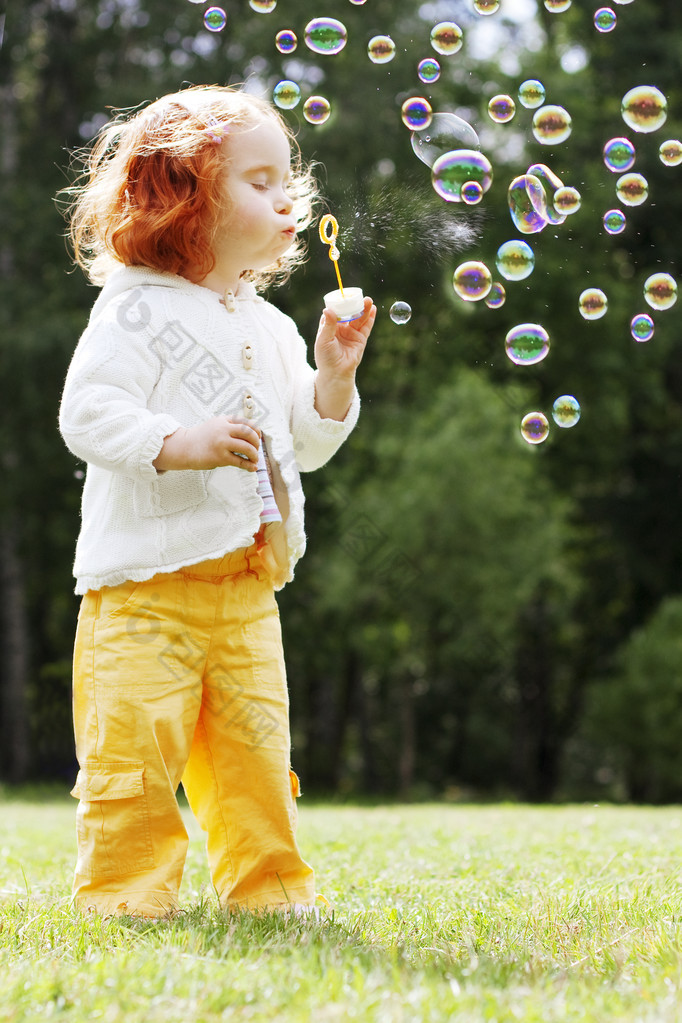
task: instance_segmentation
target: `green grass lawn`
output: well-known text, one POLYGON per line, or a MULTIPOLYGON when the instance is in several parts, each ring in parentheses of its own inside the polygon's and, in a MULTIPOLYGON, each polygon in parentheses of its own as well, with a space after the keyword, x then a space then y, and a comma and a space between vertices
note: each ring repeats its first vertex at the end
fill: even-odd
POLYGON ((284 920, 280 915, 229 915, 217 909, 205 868, 202 836, 188 815, 191 843, 182 895, 187 910, 171 923, 83 919, 69 908, 69 882, 74 856, 74 802, 64 797, 32 801, 10 798, 0 801, 0 1021, 93 1020, 156 1023, 229 1020, 284 1021, 532 1021, 682 1021, 682 969, 680 865, 682 861, 682 808, 467 806, 450 804, 374 807, 300 805, 300 835, 303 852, 317 869, 319 888, 335 906, 323 921, 284 920))

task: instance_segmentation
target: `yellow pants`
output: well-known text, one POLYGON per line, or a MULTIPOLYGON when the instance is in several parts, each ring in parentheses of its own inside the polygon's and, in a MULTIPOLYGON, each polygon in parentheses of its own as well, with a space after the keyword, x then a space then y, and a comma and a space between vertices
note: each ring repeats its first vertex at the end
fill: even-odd
POLYGON ((315 903, 314 872, 302 859, 295 839, 298 780, 291 768, 288 699, 278 611, 271 582, 255 546, 140 583, 128 583, 87 593, 81 603, 74 659, 74 723, 80 771, 72 794, 80 799, 77 815, 78 858, 73 889, 77 906, 106 914, 128 913, 158 916, 176 909, 188 840, 175 795, 181 780, 195 816, 207 835, 208 860, 213 883, 223 905, 242 908, 315 903))

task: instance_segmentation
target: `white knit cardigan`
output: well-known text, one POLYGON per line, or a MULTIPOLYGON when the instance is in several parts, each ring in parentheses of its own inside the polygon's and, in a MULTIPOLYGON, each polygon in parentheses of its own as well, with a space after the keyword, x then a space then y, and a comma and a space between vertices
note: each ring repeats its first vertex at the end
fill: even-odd
POLYGON ((252 285, 242 282, 233 302, 225 306, 217 293, 174 275, 137 267, 119 269, 111 275, 94 305, 88 325, 77 346, 67 376, 60 411, 60 430, 70 451, 88 463, 82 501, 82 523, 75 556, 76 594, 129 581, 140 581, 250 545, 259 526, 262 501, 257 492, 257 475, 231 466, 205 471, 183 470, 158 473, 152 464, 169 434, 220 414, 248 415, 261 427, 273 471, 275 495, 285 520, 274 543, 278 567, 274 582, 278 589, 292 578, 295 564, 305 550, 304 499, 299 473, 323 466, 354 428, 360 408, 357 391, 344 422, 321 418, 315 409, 315 372, 306 360, 306 347, 292 320, 256 294, 252 285))

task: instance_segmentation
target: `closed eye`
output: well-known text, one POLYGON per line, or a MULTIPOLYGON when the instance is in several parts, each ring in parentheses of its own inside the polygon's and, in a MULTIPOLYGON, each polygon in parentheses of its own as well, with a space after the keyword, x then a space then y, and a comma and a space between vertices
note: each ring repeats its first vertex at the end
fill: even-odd
POLYGON ((252 187, 259 191, 267 191, 269 186, 267 184, 260 182, 252 182, 252 187))

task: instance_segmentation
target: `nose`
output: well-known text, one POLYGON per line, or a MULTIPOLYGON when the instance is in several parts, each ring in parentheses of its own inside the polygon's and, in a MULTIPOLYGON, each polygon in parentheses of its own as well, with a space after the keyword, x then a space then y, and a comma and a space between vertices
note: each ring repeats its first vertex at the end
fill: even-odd
POLYGON ((276 206, 277 212, 287 215, 290 213, 293 207, 293 200, 285 190, 281 190, 280 194, 277 199, 276 206))

